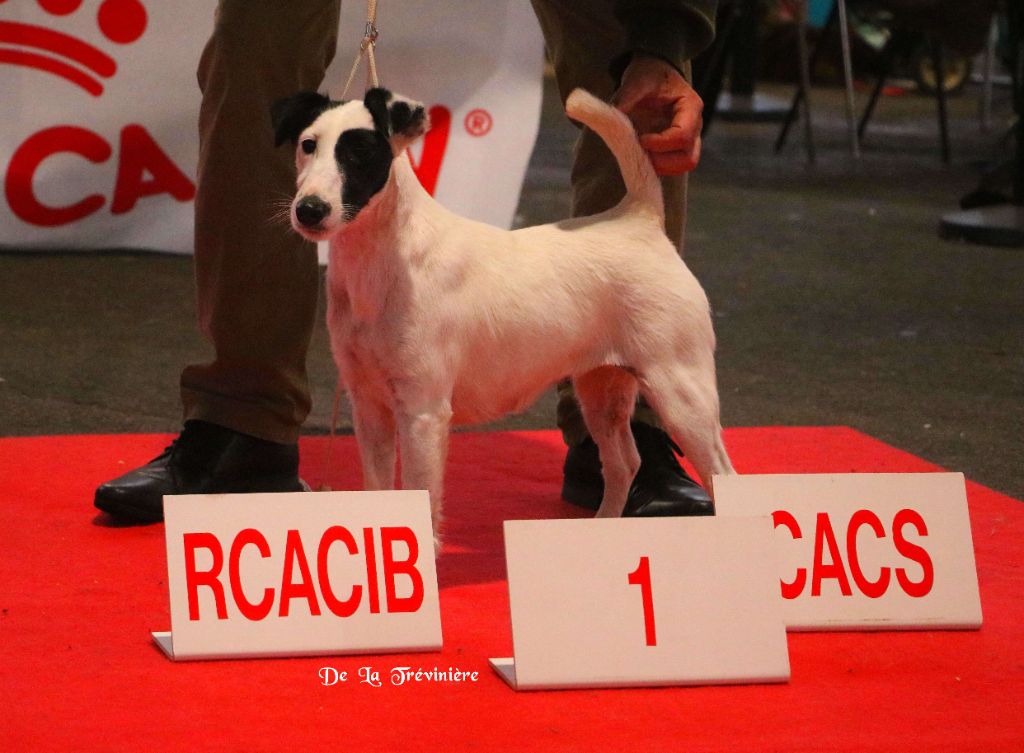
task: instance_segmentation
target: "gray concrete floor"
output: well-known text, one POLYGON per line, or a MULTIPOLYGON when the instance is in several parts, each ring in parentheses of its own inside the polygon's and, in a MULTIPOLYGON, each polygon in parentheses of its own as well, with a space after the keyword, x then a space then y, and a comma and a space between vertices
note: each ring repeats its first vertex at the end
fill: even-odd
MULTIPOLYGON (((1019 459, 1024 409, 1024 252, 941 241, 936 232, 940 216, 976 185, 978 163, 1001 155, 998 135, 979 132, 976 96, 970 91, 952 101, 953 162, 947 168, 939 161, 933 101, 913 95, 881 101, 859 162, 848 156, 839 91, 819 90, 814 97, 819 159, 815 167, 806 165, 798 132, 780 157, 770 151, 777 125, 715 122, 692 180, 687 260, 712 300, 719 341, 719 376, 724 425, 849 425, 1018 498, 1024 498, 1024 469, 1019 459)), ((189 258, 115 253, 63 254, 0 254, 0 435, 176 431, 181 423, 176 381, 182 364, 209 356, 195 330, 191 264, 189 258)), ((572 128, 564 121, 552 88, 547 86, 541 132, 524 188, 518 224, 534 224, 565 218, 572 128)), ((306 431, 323 433, 328 425, 334 378, 321 316, 309 360, 315 403, 306 431)), ((502 422, 501 427, 550 427, 554 406, 550 394, 529 412, 502 422)), ((1009 124, 1008 92, 997 92, 998 123, 1009 124)), ((786 86, 765 91, 788 97, 786 86)))

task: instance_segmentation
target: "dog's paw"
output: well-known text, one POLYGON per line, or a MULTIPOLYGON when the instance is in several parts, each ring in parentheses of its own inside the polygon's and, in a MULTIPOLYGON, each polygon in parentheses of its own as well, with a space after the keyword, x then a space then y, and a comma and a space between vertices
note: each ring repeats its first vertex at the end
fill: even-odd
POLYGON ((435 533, 433 537, 435 560, 441 556, 443 545, 442 536, 441 538, 440 534, 435 533))
POLYGON ((435 559, 439 558, 442 552, 444 536, 443 533, 442 516, 439 511, 435 511, 432 515, 432 526, 434 546, 435 559))

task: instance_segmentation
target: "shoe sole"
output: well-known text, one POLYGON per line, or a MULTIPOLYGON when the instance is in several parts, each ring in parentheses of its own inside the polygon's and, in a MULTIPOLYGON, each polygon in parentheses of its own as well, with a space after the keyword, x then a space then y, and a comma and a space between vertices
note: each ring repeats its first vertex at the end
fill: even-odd
MULTIPOLYGON (((684 512, 670 507, 659 509, 657 504, 658 500, 652 499, 638 506, 637 510, 628 510, 624 511, 623 517, 706 517, 715 515, 713 504, 707 509, 689 509, 684 512), (657 512, 650 512, 652 508, 657 512)), ((564 501, 578 507, 595 512, 599 508, 602 491, 592 486, 585 486, 563 482, 561 497, 564 501), (596 498, 597 504, 593 503, 596 498)))
POLYGON ((138 507, 119 500, 102 497, 97 495, 94 500, 94 507, 99 510, 113 517, 119 521, 131 524, 152 524, 162 522, 163 518, 162 511, 157 516, 147 508, 138 507))
MULTIPOLYGON (((163 511, 161 502, 158 513, 152 506, 143 506, 132 504, 127 500, 121 500, 97 494, 94 499, 94 507, 125 523, 140 525, 156 524, 164 521, 163 511)), ((311 491, 309 485, 300 478, 297 484, 292 478, 284 480, 263 481, 257 484, 252 484, 244 489, 234 489, 229 493, 268 493, 307 492, 311 491)))

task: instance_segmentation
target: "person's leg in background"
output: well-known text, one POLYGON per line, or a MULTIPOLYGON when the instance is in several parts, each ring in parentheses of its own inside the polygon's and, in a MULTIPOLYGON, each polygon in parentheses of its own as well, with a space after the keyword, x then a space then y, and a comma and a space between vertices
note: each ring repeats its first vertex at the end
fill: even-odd
MULTIPOLYGON (((563 104, 570 91, 580 86, 608 102, 619 84, 611 72, 613 61, 627 50, 627 36, 621 23, 614 17, 614 0, 580 3, 569 0, 531 0, 545 37, 563 104)), ((625 514, 644 516, 671 515, 704 515, 713 513, 712 502, 704 490, 685 474, 675 457, 673 442, 659 427, 653 411, 641 400, 634 415, 633 428, 642 466, 631 489, 625 514)), ((558 384, 557 422, 568 447, 564 471, 563 499, 596 511, 604 491, 597 448, 587 431, 569 380, 558 384)), ((571 175, 573 216, 587 216, 607 210, 618 203, 626 191, 616 162, 600 137, 585 128, 578 139, 571 175)), ((666 222, 666 232, 682 254, 686 215, 686 175, 662 177, 666 222)))
POLYGON ((213 362, 187 366, 180 375, 185 425, 176 443, 151 463, 99 487, 95 506, 115 515, 143 522, 161 519, 163 494, 245 491, 290 491, 299 489, 297 439, 311 405, 305 362, 317 305, 319 278, 315 247, 272 218, 294 190, 293 155, 288 148, 275 149, 269 111, 272 102, 297 91, 318 89, 335 51, 341 0, 220 0, 213 31, 199 63, 198 76, 202 97, 199 126, 200 141, 195 219, 195 264, 199 327, 214 348, 213 362))

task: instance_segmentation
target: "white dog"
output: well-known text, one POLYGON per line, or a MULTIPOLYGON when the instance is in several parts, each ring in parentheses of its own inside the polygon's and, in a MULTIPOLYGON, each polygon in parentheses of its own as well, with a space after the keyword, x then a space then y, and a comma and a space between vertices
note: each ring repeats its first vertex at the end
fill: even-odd
POLYGON ((450 424, 485 422, 525 408, 553 382, 571 375, 587 427, 599 448, 606 487, 597 516, 620 517, 640 461, 629 425, 638 391, 646 398, 709 487, 712 475, 734 472, 721 438, 713 353, 714 337, 706 296, 665 235, 661 185, 626 116, 581 89, 569 96, 567 114, 600 134, 618 160, 628 193, 617 207, 595 216, 509 232, 456 216, 434 201, 419 184, 404 150, 428 129, 423 106, 375 88, 362 101, 334 102, 316 93, 301 93, 275 104, 272 114, 278 143, 296 143, 297 191, 290 210, 293 229, 311 241, 329 240, 328 321, 334 358, 350 397, 366 489, 393 489, 396 463, 396 433, 401 455, 403 488, 429 490, 436 536, 441 519, 443 476, 450 424))

